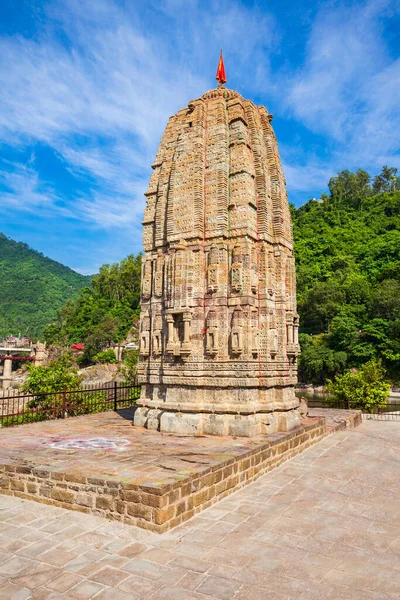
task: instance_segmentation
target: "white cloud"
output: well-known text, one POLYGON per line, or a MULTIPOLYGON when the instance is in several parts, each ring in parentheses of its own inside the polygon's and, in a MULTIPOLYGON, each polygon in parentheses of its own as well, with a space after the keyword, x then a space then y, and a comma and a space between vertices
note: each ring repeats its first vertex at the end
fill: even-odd
POLYGON ((7 168, 0 169, 0 183, 3 188, 1 193, 0 212, 5 212, 11 208, 13 211, 22 209, 28 212, 36 212, 39 210, 43 212, 50 210, 59 199, 55 191, 44 184, 40 180, 39 175, 35 169, 28 165, 3 161, 7 168))
POLYGON ((330 167, 324 166, 310 160, 305 165, 291 164, 288 162, 283 162, 283 169, 285 176, 287 187, 293 192, 307 192, 311 193, 312 190, 320 190, 321 193, 326 187, 328 181, 335 173, 330 167))
MULTIPOLYGON (((245 64, 253 52, 264 44, 272 27, 271 19, 254 10, 224 1, 205 12, 198 2, 191 2, 191 10, 177 11, 176 2, 168 2, 162 7, 166 18, 158 27, 149 27, 143 20, 148 3, 134 3, 123 9, 113 1, 70 0, 51 4, 48 24, 35 39, 0 37, 0 136, 6 143, 23 148, 38 141, 50 146, 73 175, 86 181, 89 175, 90 190, 69 200, 69 208, 73 218, 87 220, 99 227, 129 227, 141 220, 144 202, 143 197, 156 149, 169 116, 214 85, 213 74, 218 57, 217 48, 221 42, 230 47, 233 62, 245 64), (240 48, 234 43, 239 37, 245 41, 240 48)), ((32 185, 31 174, 26 170, 26 188, 32 185)))
POLYGON ((399 11, 400 3, 387 0, 369 0, 368 2, 343 6, 335 5, 321 11, 315 21, 307 44, 304 64, 286 83, 288 90, 287 104, 291 113, 312 131, 327 136, 332 150, 331 163, 341 168, 367 167, 376 168, 382 165, 382 157, 386 157, 390 162, 399 164, 400 142, 398 132, 400 125, 399 95, 400 91, 400 60, 394 62, 388 53, 382 33, 382 21, 391 13, 399 11))

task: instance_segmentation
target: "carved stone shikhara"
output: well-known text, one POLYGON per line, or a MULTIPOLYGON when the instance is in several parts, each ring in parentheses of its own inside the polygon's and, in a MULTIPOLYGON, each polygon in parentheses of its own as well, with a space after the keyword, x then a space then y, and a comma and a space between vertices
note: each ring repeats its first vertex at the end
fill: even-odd
POLYGON ((293 392, 297 380, 298 332, 298 315, 296 311, 296 286, 290 213, 276 139, 271 124, 272 117, 263 106, 258 107, 235 92, 221 86, 193 101, 169 120, 157 153, 148 190, 144 221, 144 250, 142 282, 139 376, 143 389, 134 418, 134 425, 175 433, 250 436, 288 430, 300 423, 299 402, 293 392))

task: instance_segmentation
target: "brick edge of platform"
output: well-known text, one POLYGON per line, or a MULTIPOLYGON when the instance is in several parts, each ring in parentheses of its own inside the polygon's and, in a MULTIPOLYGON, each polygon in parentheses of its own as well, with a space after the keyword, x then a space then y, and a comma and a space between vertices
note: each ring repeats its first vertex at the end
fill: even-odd
POLYGON ((311 422, 263 443, 244 454, 233 456, 211 467, 202 469, 201 473, 185 477, 172 483, 144 484, 125 483, 117 480, 107 480, 70 473, 62 473, 45 468, 4 464, 0 466, 0 493, 99 516, 162 533, 180 524, 298 454, 334 431, 355 426, 361 422, 361 415, 354 415, 345 423, 328 429, 326 419, 314 417, 311 422))

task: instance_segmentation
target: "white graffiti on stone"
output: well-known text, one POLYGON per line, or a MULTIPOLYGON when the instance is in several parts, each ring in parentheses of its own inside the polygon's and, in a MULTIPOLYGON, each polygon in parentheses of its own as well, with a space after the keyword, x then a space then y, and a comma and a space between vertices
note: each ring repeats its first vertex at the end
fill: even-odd
POLYGON ((114 450, 122 450, 131 443, 128 440, 119 438, 112 438, 114 439, 106 438, 71 438, 54 442, 50 445, 54 448, 62 450, 95 450, 99 449, 114 450))

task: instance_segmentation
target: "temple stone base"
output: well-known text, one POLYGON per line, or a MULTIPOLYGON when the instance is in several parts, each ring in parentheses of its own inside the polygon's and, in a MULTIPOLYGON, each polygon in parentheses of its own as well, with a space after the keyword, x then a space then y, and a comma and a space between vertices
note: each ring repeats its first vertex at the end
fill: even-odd
POLYGON ((133 421, 135 426, 168 433, 195 435, 233 436, 244 437, 253 437, 258 435, 289 431, 299 426, 301 418, 299 410, 275 411, 250 415, 176 412, 144 407, 137 407, 133 421))
POLYGON ((142 391, 134 417, 134 425, 161 432, 191 435, 205 435, 251 437, 264 434, 289 431, 299 426, 300 420, 299 400, 295 395, 292 386, 284 386, 277 388, 247 388, 233 387, 217 388, 196 386, 150 385, 142 385, 142 391))

